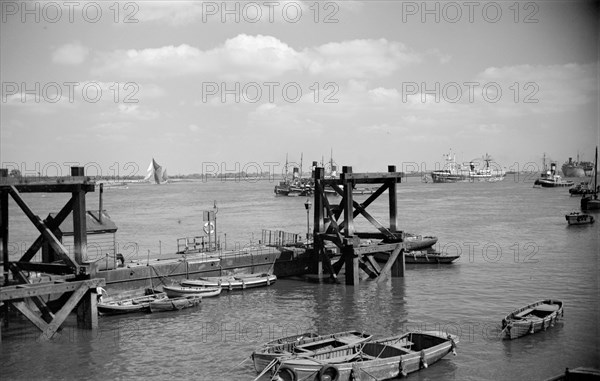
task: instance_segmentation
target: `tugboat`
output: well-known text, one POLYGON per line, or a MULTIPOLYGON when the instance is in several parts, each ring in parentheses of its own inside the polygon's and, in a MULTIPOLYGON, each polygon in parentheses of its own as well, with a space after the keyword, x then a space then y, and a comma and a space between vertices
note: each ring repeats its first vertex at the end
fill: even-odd
POLYGON ((570 180, 563 180, 560 175, 557 174, 556 169, 556 163, 551 162, 550 166, 550 170, 547 170, 545 158, 545 153, 543 159, 543 164, 544 172, 542 172, 539 179, 534 182, 534 186, 549 187, 570 187, 574 185, 574 182, 570 180))

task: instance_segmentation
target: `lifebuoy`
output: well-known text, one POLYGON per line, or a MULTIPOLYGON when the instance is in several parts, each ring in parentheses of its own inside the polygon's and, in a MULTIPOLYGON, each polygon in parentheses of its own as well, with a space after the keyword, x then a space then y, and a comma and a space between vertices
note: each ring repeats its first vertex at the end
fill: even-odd
POLYGON ((330 365, 326 365, 320 370, 319 375, 319 381, 337 381, 339 377, 339 373, 338 369, 334 366, 330 365))
POLYGON ((214 233, 215 229, 215 227, 213 223, 211 222, 206 222, 204 225, 203 229, 206 234, 210 234, 214 233))
POLYGON ((282 366, 278 369, 276 377, 277 375, 281 381, 295 381, 298 379, 297 378, 296 374, 292 368, 286 366, 282 366))

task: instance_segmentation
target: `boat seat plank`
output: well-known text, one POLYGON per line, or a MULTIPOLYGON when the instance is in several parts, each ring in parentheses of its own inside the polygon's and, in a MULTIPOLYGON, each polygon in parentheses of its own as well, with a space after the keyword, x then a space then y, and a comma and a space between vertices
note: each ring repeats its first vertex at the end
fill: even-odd
POLYGON ((555 311, 559 309, 559 305, 557 304, 542 304, 535 307, 535 310, 544 311, 555 311))
POLYGON ((532 308, 528 308, 523 311, 520 312, 514 315, 514 316, 518 318, 522 318, 534 311, 533 310, 532 308))

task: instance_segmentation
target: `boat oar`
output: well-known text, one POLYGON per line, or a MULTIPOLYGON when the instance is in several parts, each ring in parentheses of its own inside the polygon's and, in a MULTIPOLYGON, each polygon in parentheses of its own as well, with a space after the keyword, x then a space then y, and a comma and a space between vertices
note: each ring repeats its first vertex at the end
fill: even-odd
POLYGON ((246 358, 235 367, 235 368, 239 367, 245 363, 247 361, 253 357, 251 356, 249 356, 246 358))

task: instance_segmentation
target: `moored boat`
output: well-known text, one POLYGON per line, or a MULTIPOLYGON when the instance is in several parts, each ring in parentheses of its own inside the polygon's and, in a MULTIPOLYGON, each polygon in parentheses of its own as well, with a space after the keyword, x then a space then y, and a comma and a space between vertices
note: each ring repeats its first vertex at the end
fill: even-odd
POLYGON ((598 192, 599 188, 597 178, 598 153, 598 148, 596 147, 594 166, 592 173, 592 178, 590 182, 593 186, 592 191, 589 195, 584 195, 581 200, 580 204, 582 210, 600 210, 600 200, 598 200, 598 192))
POLYGON ((568 223, 568 225, 576 225, 591 224, 595 221, 593 216, 587 214, 576 212, 572 212, 572 213, 565 215, 565 217, 568 223))
POLYGON ((340 349, 349 348, 357 344, 363 343, 371 339, 372 335, 356 331, 346 331, 331 334, 315 336, 311 334, 308 335, 304 334, 287 337, 268 342, 253 352, 251 356, 257 373, 263 371, 268 365, 273 363, 273 361, 286 356, 291 356, 295 354, 300 354, 303 356, 307 356, 335 348, 340 349))
MULTIPOLYGON (((405 264, 450 264, 460 258, 460 255, 449 255, 437 252, 417 251, 409 251, 404 253, 405 264)), ((386 262, 389 257, 389 253, 376 253, 374 256, 377 261, 382 262, 386 262)))
POLYGON ((182 280, 181 285, 185 287, 221 287, 227 290, 240 290, 257 287, 269 286, 277 280, 277 276, 270 274, 250 274, 246 275, 241 275, 217 277, 205 277, 197 279, 182 280))
POLYGON ((173 298, 165 298, 157 300, 150 302, 149 307, 151 312, 158 312, 179 310, 192 307, 199 305, 202 299, 202 296, 195 294, 197 295, 192 295, 184 296, 173 298))
POLYGON ((163 286, 163 290, 169 298, 183 297, 187 296, 194 295, 205 297, 212 297, 217 296, 221 293, 222 289, 221 287, 212 287, 184 286, 178 286, 174 285, 170 286, 163 286))
POLYGON ((150 308, 149 306, 151 302, 159 300, 166 299, 167 295, 163 292, 154 294, 119 300, 112 300, 106 301, 102 300, 97 303, 97 309, 99 314, 104 315, 111 315, 141 312, 149 312, 150 308))
POLYGON ((551 326, 553 326, 558 319, 562 317, 564 313, 562 301, 548 299, 535 302, 518 309, 507 315, 502 321, 502 328, 501 335, 506 338, 514 339, 528 334, 532 334, 546 329, 551 326))
POLYGON ((336 348, 325 352, 320 352, 309 356, 301 354, 279 360, 279 365, 272 380, 309 380, 307 379, 345 381, 356 380, 360 381, 375 380, 384 380, 402 377, 425 368, 435 363, 448 354, 455 353, 458 337, 440 332, 410 332, 403 335, 363 343, 347 348, 340 349, 336 348))

